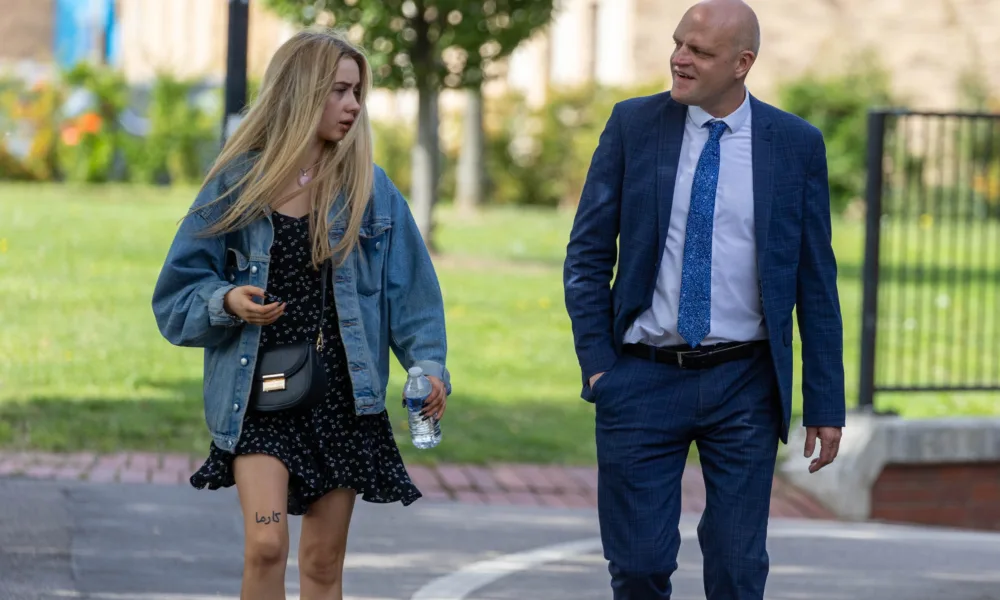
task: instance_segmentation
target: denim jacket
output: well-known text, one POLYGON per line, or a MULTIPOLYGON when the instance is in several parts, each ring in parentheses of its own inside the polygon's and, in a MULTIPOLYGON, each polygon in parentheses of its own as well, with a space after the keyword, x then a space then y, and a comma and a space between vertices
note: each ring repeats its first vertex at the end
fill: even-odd
MULTIPOLYGON (((251 166, 252 156, 235 162, 206 184, 193 203, 193 212, 183 220, 169 250, 153 292, 152 307, 161 334, 173 345, 204 348, 204 408, 206 421, 216 447, 232 453, 241 434, 260 340, 261 327, 248 324, 223 310, 223 297, 235 286, 250 285, 267 290, 270 248, 274 237, 271 216, 262 217, 241 230, 211 238, 198 233, 221 216, 232 197, 211 205, 207 204, 237 183, 251 166)), ((430 257, 404 198, 381 168, 375 167, 373 195, 360 230, 360 242, 334 274, 334 292, 341 336, 346 352, 357 414, 376 414, 384 410, 391 349, 403 367, 421 366, 426 374, 440 378, 451 393, 450 375, 446 368, 446 337, 442 295, 430 257)), ((330 243, 334 246, 346 230, 346 217, 342 214, 331 226, 330 243)), ((341 195, 328 217, 332 219, 344 201, 341 195)))

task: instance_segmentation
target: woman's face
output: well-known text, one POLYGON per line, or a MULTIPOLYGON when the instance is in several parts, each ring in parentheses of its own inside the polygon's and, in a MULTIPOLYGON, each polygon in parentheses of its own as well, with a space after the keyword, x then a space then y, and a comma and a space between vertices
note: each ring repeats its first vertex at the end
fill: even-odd
POLYGON ((353 125, 361 109, 361 79, 359 66, 355 60, 349 57, 344 57, 338 64, 333 89, 328 97, 317 132, 318 137, 324 141, 336 143, 342 140, 353 125))

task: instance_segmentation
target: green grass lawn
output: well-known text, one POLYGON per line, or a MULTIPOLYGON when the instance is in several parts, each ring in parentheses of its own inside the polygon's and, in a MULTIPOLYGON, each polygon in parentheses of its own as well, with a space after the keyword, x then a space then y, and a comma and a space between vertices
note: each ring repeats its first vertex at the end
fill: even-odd
MULTIPOLYGON (((201 411, 201 351, 172 347, 158 335, 149 305, 152 287, 178 219, 193 197, 193 191, 124 187, 5 186, 0 187, 0 386, 0 446, 61 451, 139 449, 205 453, 208 442, 201 411)), ((389 404, 399 443, 409 461, 528 461, 585 464, 594 462, 592 406, 579 399, 579 376, 562 295, 561 262, 572 216, 548 211, 491 210, 464 220, 443 209, 439 214, 438 239, 442 254, 437 262, 446 302, 450 351, 449 362, 455 388, 443 426, 445 440, 437 450, 417 453, 408 444, 404 413, 396 400, 389 404)), ((842 268, 840 287, 844 314, 849 403, 853 403, 857 387, 862 229, 859 223, 837 222, 835 242, 842 268)), ((909 394, 879 397, 879 405, 915 417, 960 414, 1000 414, 1000 399, 995 395, 909 394)), ((903 335, 885 339, 885 353, 917 365, 932 363, 912 354, 913 340, 903 335)), ((957 337, 936 339, 934 352, 948 354, 969 346, 957 337)), ((996 286, 983 289, 981 313, 997 312, 996 286)), ((994 371, 999 357, 966 353, 978 368, 994 371)), ((889 320, 906 330, 912 306, 896 307, 889 320)), ((397 399, 404 374, 395 368, 389 396, 397 399)), ((980 282, 948 293, 974 293, 980 282)))

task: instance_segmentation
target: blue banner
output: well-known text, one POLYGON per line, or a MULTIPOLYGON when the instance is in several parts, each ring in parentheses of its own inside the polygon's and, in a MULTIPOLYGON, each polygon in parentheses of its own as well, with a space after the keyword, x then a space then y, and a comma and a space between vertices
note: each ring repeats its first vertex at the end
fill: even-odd
POLYGON ((82 61, 96 61, 111 64, 118 64, 120 49, 118 17, 114 0, 55 0, 55 58, 60 67, 69 68, 82 61))

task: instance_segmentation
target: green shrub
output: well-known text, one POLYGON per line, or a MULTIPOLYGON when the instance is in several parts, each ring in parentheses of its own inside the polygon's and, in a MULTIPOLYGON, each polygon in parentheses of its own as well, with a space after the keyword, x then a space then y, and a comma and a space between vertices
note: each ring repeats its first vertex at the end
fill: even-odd
POLYGON ((411 150, 415 140, 415 126, 405 122, 392 120, 373 120, 372 124, 374 143, 373 151, 375 162, 385 170, 387 174, 404 196, 409 197, 412 179, 411 172, 411 150))
POLYGON ((22 80, 0 79, 0 128, 30 136, 30 150, 26 156, 16 156, 0 141, 0 179, 57 180, 95 183, 126 179, 144 183, 161 182, 194 183, 200 181, 205 169, 217 153, 220 113, 217 108, 206 108, 193 97, 197 83, 159 75, 152 86, 147 114, 149 130, 142 135, 131 134, 121 126, 121 120, 132 100, 129 85, 120 72, 104 66, 81 63, 49 82, 40 83, 27 90, 22 80), (65 114, 67 99, 75 104, 72 114, 65 114))
MULTIPOLYGON (((1000 220, 1000 135, 996 135, 996 123, 988 120, 979 120, 969 126, 963 135, 958 135, 956 140, 961 146, 964 160, 969 161, 968 171, 971 175, 971 206, 976 216, 1000 220)), ((982 76, 982 66, 978 60, 958 75, 959 105, 964 110, 979 113, 1000 114, 1000 96, 995 96, 990 88, 988 79, 982 76)))
POLYGON ((9 139, 0 139, 0 180, 44 181, 52 179, 57 171, 57 150, 58 130, 56 124, 57 112, 62 101, 62 90, 59 85, 50 83, 38 83, 29 89, 21 79, 5 78, 0 81, 0 130, 12 133, 12 137, 31 137, 26 155, 21 152, 16 156, 8 145, 9 139))
POLYGON ((59 170, 67 181, 94 183, 105 182, 113 179, 116 158, 123 152, 126 141, 125 135, 118 125, 118 119, 128 103, 129 95, 128 85, 120 72, 106 67, 80 63, 65 73, 63 81, 70 89, 85 90, 91 94, 93 99, 92 105, 82 114, 69 116, 59 123, 61 132, 57 151, 59 170))
MULTIPOLYGON (((628 98, 662 92, 662 85, 651 84, 632 87, 612 87, 591 85, 569 88, 552 88, 547 103, 537 108, 529 106, 521 94, 513 92, 497 97, 488 97, 484 103, 484 126, 486 137, 487 202, 499 205, 572 206, 578 202, 592 157, 600 136, 615 103, 628 98)), ((457 149, 448 153, 448 177, 454 178, 453 165, 457 163, 457 149)))
POLYGON ((487 184, 484 194, 485 201, 499 205, 553 205, 557 203, 547 188, 542 165, 537 162, 537 146, 539 142, 537 135, 538 119, 520 94, 512 92, 502 97, 484 99, 485 161, 487 184))
POLYGON ((853 63, 857 68, 843 73, 829 76, 808 75, 786 83, 779 90, 779 103, 782 108, 805 119, 822 131, 826 143, 830 185, 832 211, 841 213, 850 202, 863 197, 866 179, 867 116, 869 109, 886 107, 893 104, 889 75, 870 56, 866 55, 853 63))
POLYGON ((0 145, 0 181, 37 181, 38 179, 33 172, 30 171, 21 160, 14 156, 4 147, 0 145))
POLYGON ((159 74, 153 84, 147 114, 150 129, 145 137, 131 137, 127 157, 130 180, 147 183, 166 180, 172 183, 190 184, 200 182, 208 165, 218 150, 217 142, 221 111, 204 109, 195 102, 196 82, 180 80, 168 74, 159 74))
MULTIPOLYGON (((485 203, 497 205, 531 205, 552 207, 577 203, 598 140, 615 102, 628 98, 663 91, 660 85, 649 85, 630 88, 588 86, 570 89, 554 89, 547 104, 536 109, 528 105, 523 95, 513 91, 499 97, 487 97, 484 102, 485 157, 486 176, 485 203)), ((407 197, 411 186, 412 147, 415 142, 416 124, 399 120, 373 120, 374 158, 407 197)), ((445 135, 462 129, 464 114, 458 111, 441 115, 441 143, 439 195, 442 204, 448 204, 455 195, 461 135, 445 135)))

